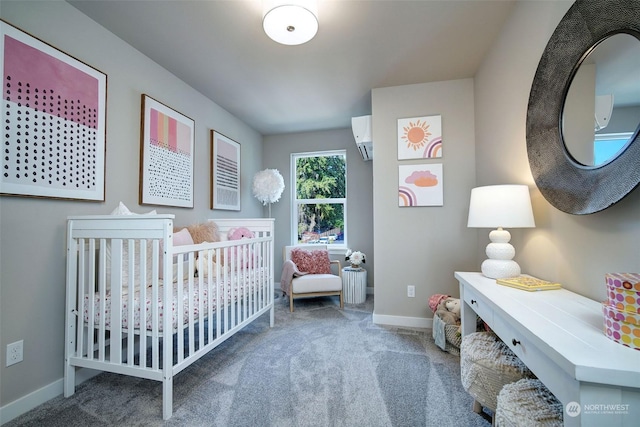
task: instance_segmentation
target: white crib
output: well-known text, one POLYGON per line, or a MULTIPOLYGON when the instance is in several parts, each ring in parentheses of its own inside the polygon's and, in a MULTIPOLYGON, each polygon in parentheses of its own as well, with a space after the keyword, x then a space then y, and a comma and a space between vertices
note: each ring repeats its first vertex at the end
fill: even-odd
POLYGON ((174 215, 133 215, 121 216, 101 215, 97 216, 73 216, 68 218, 67 237, 66 308, 64 390, 65 397, 75 394, 76 368, 88 368, 159 381, 163 383, 163 419, 170 419, 173 410, 172 397, 173 377, 188 366, 266 312, 270 312, 270 327, 274 321, 274 285, 273 274, 274 252, 274 219, 215 219, 222 237, 233 227, 245 227, 254 232, 255 238, 193 245, 173 246, 174 215))

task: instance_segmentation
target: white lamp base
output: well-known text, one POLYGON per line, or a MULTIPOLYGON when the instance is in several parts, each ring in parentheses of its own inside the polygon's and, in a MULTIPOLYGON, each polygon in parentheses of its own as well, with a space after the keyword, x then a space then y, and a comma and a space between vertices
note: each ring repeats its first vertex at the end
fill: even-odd
POLYGON ((486 248, 486 254, 489 258, 482 263, 481 270, 483 275, 487 277, 496 279, 514 277, 520 275, 521 271, 520 266, 512 259, 515 255, 515 249, 509 242, 511 237, 510 232, 501 228, 490 232, 489 236, 491 241, 486 248))
POLYGON ((495 279, 507 278, 519 276, 521 272, 520 266, 514 260, 502 260, 486 259, 481 266, 481 271, 484 276, 495 279))

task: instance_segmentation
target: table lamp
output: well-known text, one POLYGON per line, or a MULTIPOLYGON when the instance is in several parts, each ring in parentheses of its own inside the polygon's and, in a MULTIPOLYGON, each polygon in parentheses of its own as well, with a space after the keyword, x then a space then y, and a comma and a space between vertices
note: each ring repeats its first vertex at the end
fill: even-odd
POLYGON ((535 226, 529 191, 527 185, 493 185, 474 188, 471 192, 468 221, 468 227, 481 228, 497 228, 489 233, 490 241, 486 248, 487 259, 482 263, 481 270, 484 276, 496 279, 520 276, 521 271, 520 266, 512 259, 515 255, 515 249, 509 242, 511 238, 510 233, 502 228, 530 228, 535 226))

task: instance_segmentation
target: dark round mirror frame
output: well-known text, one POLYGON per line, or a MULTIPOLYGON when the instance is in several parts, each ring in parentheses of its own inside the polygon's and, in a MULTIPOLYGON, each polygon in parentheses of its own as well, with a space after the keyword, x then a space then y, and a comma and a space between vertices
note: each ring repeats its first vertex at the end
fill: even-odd
POLYGON ((629 33, 640 40, 640 2, 625 0, 577 0, 561 20, 550 39, 544 51, 535 74, 529 98, 526 126, 527 153, 532 174, 538 188, 547 201, 561 211, 572 214, 590 214, 603 210, 621 200, 640 183, 640 126, 636 131, 626 149, 613 160, 599 167, 585 167, 577 162, 567 153, 561 131, 561 117, 566 95, 574 75, 584 59, 603 40, 617 33, 629 33))

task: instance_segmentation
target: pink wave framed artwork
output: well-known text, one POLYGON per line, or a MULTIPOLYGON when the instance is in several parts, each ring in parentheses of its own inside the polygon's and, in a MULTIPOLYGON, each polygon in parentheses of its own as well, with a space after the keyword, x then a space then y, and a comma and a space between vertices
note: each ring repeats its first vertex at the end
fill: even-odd
POLYGON ((399 165, 399 185, 398 189, 399 203, 399 207, 432 206, 443 206, 443 164, 417 164, 415 165, 399 165))
POLYGON ((11 196, 40 197, 75 200, 105 201, 106 103, 107 77, 104 73, 5 22, 0 20, 0 66, 3 82, 3 98, 0 110, 3 119, 2 154, 0 161, 0 194, 11 196))
POLYGON ((140 179, 139 204, 161 205, 190 208, 194 208, 194 173, 195 121, 143 93, 142 98, 141 130, 140 179))

